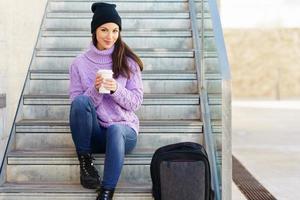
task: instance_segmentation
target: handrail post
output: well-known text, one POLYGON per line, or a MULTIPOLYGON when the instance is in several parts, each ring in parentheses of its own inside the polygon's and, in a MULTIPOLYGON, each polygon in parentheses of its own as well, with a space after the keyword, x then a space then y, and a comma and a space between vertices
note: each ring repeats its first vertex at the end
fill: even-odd
MULTIPOLYGON (((0 138, 1 142, 4 136, 4 132, 6 119, 6 94, 0 94, 0 138)), ((0 147, 2 150, 2 146, 0 146, 0 147)))
POLYGON ((215 191, 215 199, 220 200, 221 198, 217 166, 214 141, 213 142, 212 133, 210 111, 208 103, 208 98, 206 89, 205 72, 204 65, 203 60, 204 62, 203 56, 204 50, 203 46, 204 40, 204 8, 204 4, 202 0, 201 7, 201 19, 202 23, 201 32, 201 41, 199 38, 199 31, 197 23, 197 14, 195 5, 194 0, 189 0, 189 7, 192 29, 192 34, 194 47, 195 57, 195 64, 197 73, 198 87, 200 102, 201 116, 204 123, 204 138, 206 146, 206 151, 207 151, 210 163, 212 178, 212 185, 215 191))

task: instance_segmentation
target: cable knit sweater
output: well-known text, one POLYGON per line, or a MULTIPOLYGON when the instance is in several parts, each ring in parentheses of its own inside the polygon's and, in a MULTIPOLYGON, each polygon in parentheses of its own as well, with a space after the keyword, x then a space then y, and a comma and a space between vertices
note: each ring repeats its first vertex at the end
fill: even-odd
POLYGON ((114 50, 114 46, 109 49, 101 51, 99 50, 91 43, 89 49, 75 58, 69 69, 70 82, 69 91, 70 100, 73 101, 76 96, 81 95, 89 96, 95 106, 100 126, 107 127, 113 124, 120 124, 127 125, 134 129, 138 134, 139 128, 139 120, 134 112, 140 107, 143 100, 143 88, 140 69, 137 63, 133 59, 128 58, 129 67, 132 72, 129 80, 124 76, 120 75, 116 78, 117 84, 117 90, 112 94, 101 94, 95 89, 94 84, 96 74, 99 69, 112 69, 112 54, 114 50))

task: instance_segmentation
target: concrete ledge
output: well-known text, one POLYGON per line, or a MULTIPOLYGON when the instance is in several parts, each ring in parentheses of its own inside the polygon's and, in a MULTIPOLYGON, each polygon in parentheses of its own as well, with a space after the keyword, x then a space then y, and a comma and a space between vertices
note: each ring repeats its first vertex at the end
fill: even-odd
POLYGON ((0 94, 0 108, 2 108, 6 107, 6 94, 0 94))

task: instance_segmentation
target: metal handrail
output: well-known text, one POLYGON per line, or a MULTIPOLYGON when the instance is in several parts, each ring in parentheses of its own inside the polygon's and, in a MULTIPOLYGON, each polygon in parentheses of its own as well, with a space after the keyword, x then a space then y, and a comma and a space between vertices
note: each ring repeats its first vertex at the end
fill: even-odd
POLYGON ((204 61, 204 46, 203 48, 204 40, 204 30, 203 32, 204 26, 204 5, 203 0, 201 2, 201 16, 202 20, 201 35, 201 40, 199 40, 199 31, 197 23, 197 13, 195 4, 194 0, 189 0, 189 7, 192 29, 192 33, 194 46, 195 58, 195 62, 197 74, 199 96, 200 98, 201 116, 204 123, 204 138, 206 146, 206 150, 208 154, 209 160, 211 164, 212 183, 215 193, 215 198, 219 200, 221 199, 218 174, 214 142, 212 136, 211 120, 210 111, 208 103, 208 98, 206 88, 205 74, 204 61))
POLYGON ((38 39, 39 39, 42 33, 42 25, 46 16, 49 0, 48 0, 45 6, 43 17, 40 24, 38 36, 36 39, 34 48, 30 63, 28 69, 26 76, 25 81, 23 85, 22 91, 19 99, 17 109, 15 114, 14 117, 11 129, 10 128, 10 133, 8 137, 8 139, 5 144, 5 150, 3 155, 3 159, 1 161, 0 173, 0 177, 2 176, 4 163, 11 139, 13 134, 14 128, 14 126, 16 122, 17 116, 19 112, 20 107, 25 89, 26 83, 29 78, 30 70, 30 66, 32 65, 34 57, 35 57, 36 53, 36 47, 38 43, 38 39))
POLYGON ((222 192, 222 198, 227 199, 231 199, 231 190, 232 170, 231 147, 231 80, 230 67, 227 56, 222 28, 216 0, 208 0, 209 7, 210 11, 213 31, 219 63, 221 71, 222 85, 222 150, 222 192))
POLYGON ((218 57, 220 66, 221 66, 221 72, 222 80, 231 80, 230 68, 227 55, 226 52, 225 43, 224 39, 220 17, 218 10, 217 4, 215 0, 208 0, 209 7, 211 15, 213 30, 217 52, 218 57))

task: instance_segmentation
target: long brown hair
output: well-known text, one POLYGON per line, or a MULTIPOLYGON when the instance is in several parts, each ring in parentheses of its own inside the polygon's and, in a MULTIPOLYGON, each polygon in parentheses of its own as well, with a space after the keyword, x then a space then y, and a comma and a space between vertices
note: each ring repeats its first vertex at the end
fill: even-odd
MULTIPOLYGON (((119 35, 117 40, 115 44, 114 51, 112 54, 113 65, 112 68, 114 74, 114 78, 117 78, 120 74, 124 76, 129 79, 131 70, 130 70, 127 59, 130 58, 134 60, 138 65, 141 71, 143 70, 143 64, 141 60, 130 48, 122 39, 121 34, 119 31, 119 35)), ((95 47, 97 46, 97 43, 96 32, 92 32, 92 40, 95 47)))

